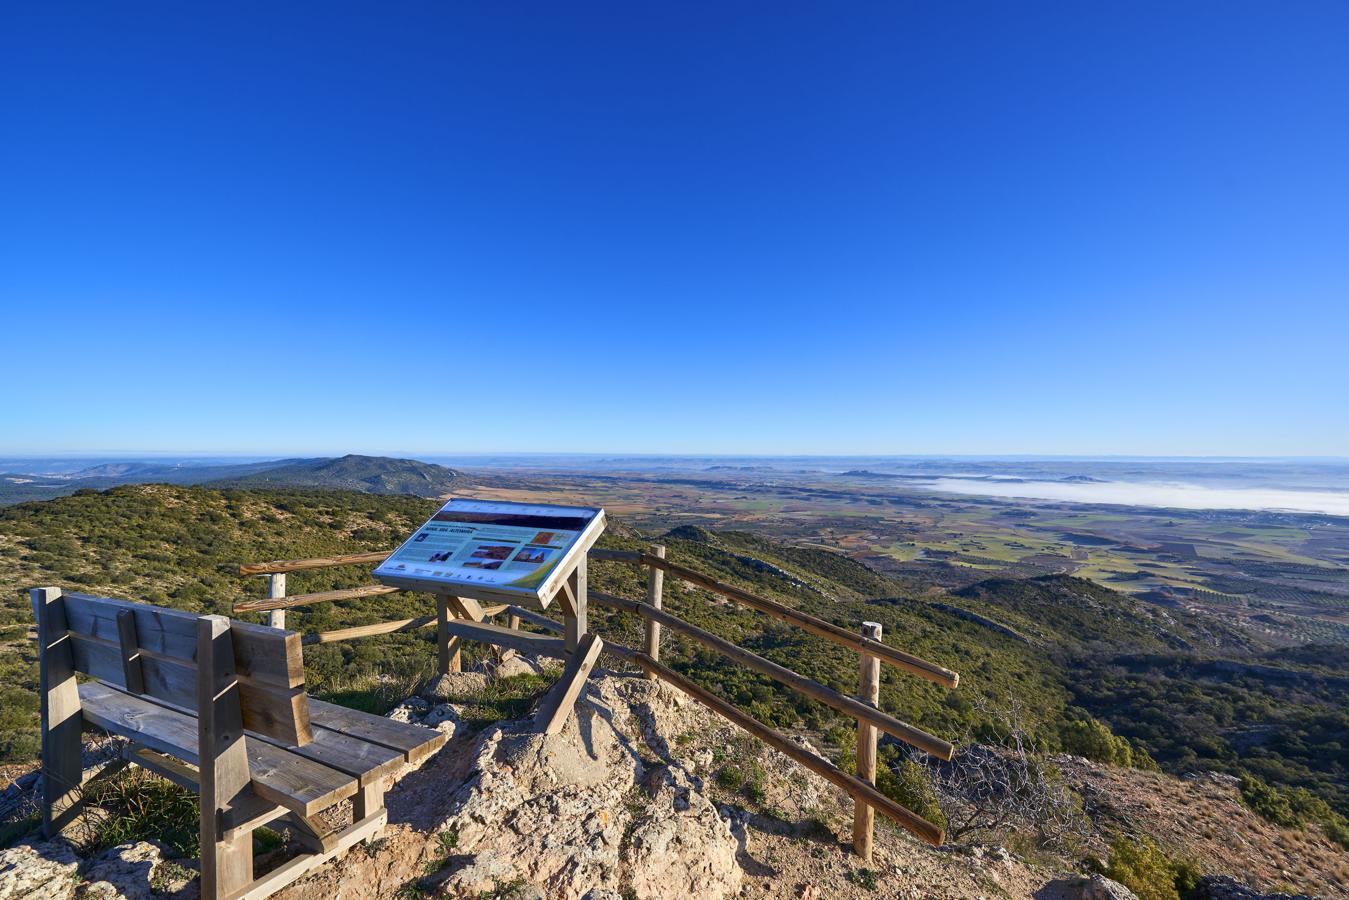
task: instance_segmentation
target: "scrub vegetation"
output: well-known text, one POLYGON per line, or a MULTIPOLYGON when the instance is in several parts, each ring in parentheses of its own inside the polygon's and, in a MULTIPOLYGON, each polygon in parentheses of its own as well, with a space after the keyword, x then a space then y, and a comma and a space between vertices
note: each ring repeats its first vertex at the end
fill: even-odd
MULTIPOLYGON (((635 549, 659 539, 677 562, 854 629, 864 621, 881 622, 887 642, 961 672, 961 689, 952 692, 883 666, 880 707, 930 732, 1004 747, 1010 737, 1000 712, 1015 704, 1026 747, 1033 756, 1064 752, 1115 765, 1182 773, 1206 768, 1246 777, 1249 805, 1276 822, 1318 827, 1343 841, 1349 720, 1343 648, 1271 649, 1208 616, 1161 608, 1070 576, 995 577, 955 590, 890 578, 857 560, 819 547, 792 546, 745 532, 688 527, 638 534, 618 517, 603 540, 605 546, 635 549)), ((235 601, 264 594, 265 581, 236 574, 239 563, 391 548, 437 506, 431 499, 358 493, 131 485, 0 509, 0 578, 6 586, 0 610, 0 753, 6 763, 30 762, 37 752, 36 668, 26 587, 51 585, 206 612, 227 613, 235 601)), ((381 712, 434 669, 432 630, 306 647, 306 676, 315 695, 381 712)), ((665 609, 845 693, 856 691, 857 657, 840 648, 667 577, 665 609)), ((768 723, 807 733, 844 762, 854 722, 667 632, 663 655, 668 664, 768 723)), ((424 615, 434 606, 426 595, 397 594, 290 610, 289 625, 301 632, 424 615)), ((904 748, 884 741, 882 790, 936 818, 942 811, 930 777, 904 748)), ((469 718, 487 721, 520 714, 542 685, 526 679, 485 698, 469 718)), ((370 583, 369 570, 353 567, 292 573, 287 587, 292 594, 370 583)), ((641 598, 646 572, 620 563, 594 562, 589 577, 596 590, 641 598)), ((635 616, 592 608, 592 625, 607 639, 637 646, 642 630, 635 616)), ((754 772, 728 770, 720 777, 752 790, 754 772)))

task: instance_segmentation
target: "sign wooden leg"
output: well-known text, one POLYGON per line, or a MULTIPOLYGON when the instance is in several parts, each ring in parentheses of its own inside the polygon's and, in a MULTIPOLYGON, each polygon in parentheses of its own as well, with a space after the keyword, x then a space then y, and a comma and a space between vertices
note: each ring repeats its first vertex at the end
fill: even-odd
POLYGON ((587 678, 603 647, 603 642, 597 635, 590 633, 582 637, 576 651, 572 653, 568 660, 562 676, 541 701, 535 717, 535 725, 546 734, 553 735, 561 731, 585 685, 587 678))
POLYGON ((579 645, 580 639, 587 631, 587 580, 586 559, 582 557, 576 568, 568 576, 559 595, 563 606, 566 648, 570 651, 575 651, 579 645))
POLYGON ((452 598, 445 595, 437 595, 437 624, 438 670, 441 675, 461 671, 460 638, 449 634, 448 625, 450 618, 454 613, 451 609, 452 598))

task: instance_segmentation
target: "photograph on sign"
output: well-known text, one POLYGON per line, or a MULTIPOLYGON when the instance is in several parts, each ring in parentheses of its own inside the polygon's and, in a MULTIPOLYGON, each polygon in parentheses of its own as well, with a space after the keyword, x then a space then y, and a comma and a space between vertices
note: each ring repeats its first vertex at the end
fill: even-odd
POLYGON ((603 509, 452 498, 373 572, 377 579, 390 583, 433 591, 442 587, 462 590, 464 595, 501 593, 537 596, 561 563, 589 547, 603 528, 603 509))

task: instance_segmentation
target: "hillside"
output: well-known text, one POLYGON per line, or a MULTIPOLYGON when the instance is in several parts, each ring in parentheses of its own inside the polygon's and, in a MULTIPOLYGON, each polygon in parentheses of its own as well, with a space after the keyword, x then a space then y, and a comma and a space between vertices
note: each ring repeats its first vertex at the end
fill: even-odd
MULTIPOLYGON (((1011 712, 1035 749, 1148 767, 1153 759, 1174 775, 1204 769, 1259 776, 1278 787, 1301 822, 1328 817, 1305 798, 1322 797, 1342 812, 1349 808, 1344 747, 1349 745, 1349 691, 1316 656, 1268 652, 1210 618, 1151 606, 1075 578, 997 579, 946 595, 892 581, 853 559, 820 549, 790 547, 738 532, 680 529, 660 537, 674 560, 852 628, 867 620, 882 622, 887 642, 962 672, 962 688, 952 694, 886 668, 881 685, 881 706, 926 730, 971 744, 1002 740, 1011 712), (1000 622, 1029 637, 1028 643, 991 626, 1000 622)), ((25 586, 51 584, 204 611, 225 612, 238 598, 262 596, 264 581, 237 576, 239 562, 391 548, 435 507, 429 500, 358 492, 130 485, 0 510, 0 609, 0 762, 25 763, 36 753, 35 680, 25 586)), ((671 579, 666 583, 666 609, 841 691, 855 691, 857 657, 671 579)), ((766 721, 807 736, 829 755, 846 758, 853 727, 829 709, 699 649, 669 640, 667 663, 766 721)), ((391 690, 423 681, 433 668, 434 648, 428 631, 306 648, 306 670, 320 696, 355 702, 373 681, 391 690)), ((300 631, 321 630, 424 614, 430 598, 398 595, 293 610, 290 625, 300 631)), ((369 571, 352 568, 293 573, 288 586, 291 594, 369 583, 369 571)), ((645 576, 632 567, 598 561, 591 567, 591 584, 601 591, 640 597, 645 576)), ((630 644, 639 642, 640 624, 630 616, 594 609, 593 626, 603 635, 630 644)), ((633 549, 648 543, 614 527, 602 545, 633 549)), ((896 772, 905 772, 910 759, 888 743, 881 757, 896 772)))
POLYGON ((450 468, 408 459, 348 455, 332 459, 323 458, 288 461, 283 465, 252 473, 213 479, 203 482, 215 487, 269 487, 347 490, 381 494, 404 494, 426 497, 439 497, 450 491, 460 475, 450 468))
POLYGON ((123 484, 163 484, 324 489, 436 497, 447 493, 460 477, 453 469, 409 459, 349 455, 339 458, 295 458, 246 463, 192 462, 169 463, 128 461, 108 462, 57 475, 14 472, 0 474, 0 506, 66 496, 81 490, 103 490, 123 484))

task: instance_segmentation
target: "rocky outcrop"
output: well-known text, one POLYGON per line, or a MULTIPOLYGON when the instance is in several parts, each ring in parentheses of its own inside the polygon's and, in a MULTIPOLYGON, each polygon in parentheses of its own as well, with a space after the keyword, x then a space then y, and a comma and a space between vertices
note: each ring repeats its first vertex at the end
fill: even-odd
POLYGON ((74 850, 65 840, 28 842, 0 851, 0 900, 67 900, 74 895, 74 875, 81 861, 74 850))
MULTIPOLYGON (((376 900, 405 892, 449 897, 498 896, 509 886, 514 896, 601 900, 612 896, 647 898, 678 896, 713 900, 737 894, 743 877, 730 824, 707 796, 702 779, 711 755, 675 753, 682 736, 707 732, 709 713, 669 687, 634 676, 603 673, 592 678, 562 732, 550 737, 536 733, 531 719, 499 723, 471 738, 461 719, 454 738, 434 761, 401 782, 388 796, 391 823, 384 840, 352 852, 281 893, 282 900, 376 900)), ((483 688, 482 678, 466 673, 437 679, 392 713, 397 717, 425 723, 441 714, 456 718, 483 688)), ((517 656, 487 675, 487 684, 502 672, 537 671, 538 661, 517 656)))
POLYGON ((501 883, 519 879, 542 888, 548 897, 581 898, 597 887, 640 897, 669 897, 672 891, 689 898, 720 898, 739 890, 741 873, 736 861, 737 843, 727 822, 703 793, 701 780, 668 756, 689 702, 665 686, 638 678, 610 676, 593 681, 589 694, 562 732, 554 736, 537 735, 527 723, 513 723, 487 732, 475 749, 470 778, 452 795, 441 831, 453 835, 454 852, 467 857, 443 883, 450 894, 484 892, 501 883))
POLYGON ((1302 894, 1293 895, 1282 893, 1264 893, 1242 884, 1228 876, 1205 876, 1200 880, 1191 900, 1314 900, 1316 899, 1302 894))
POLYGON ((69 842, 60 838, 49 841, 34 840, 0 851, 0 900, 179 900, 194 900, 198 896, 196 872, 179 861, 171 861, 162 846, 147 842, 130 843, 109 849, 86 862, 69 842))

